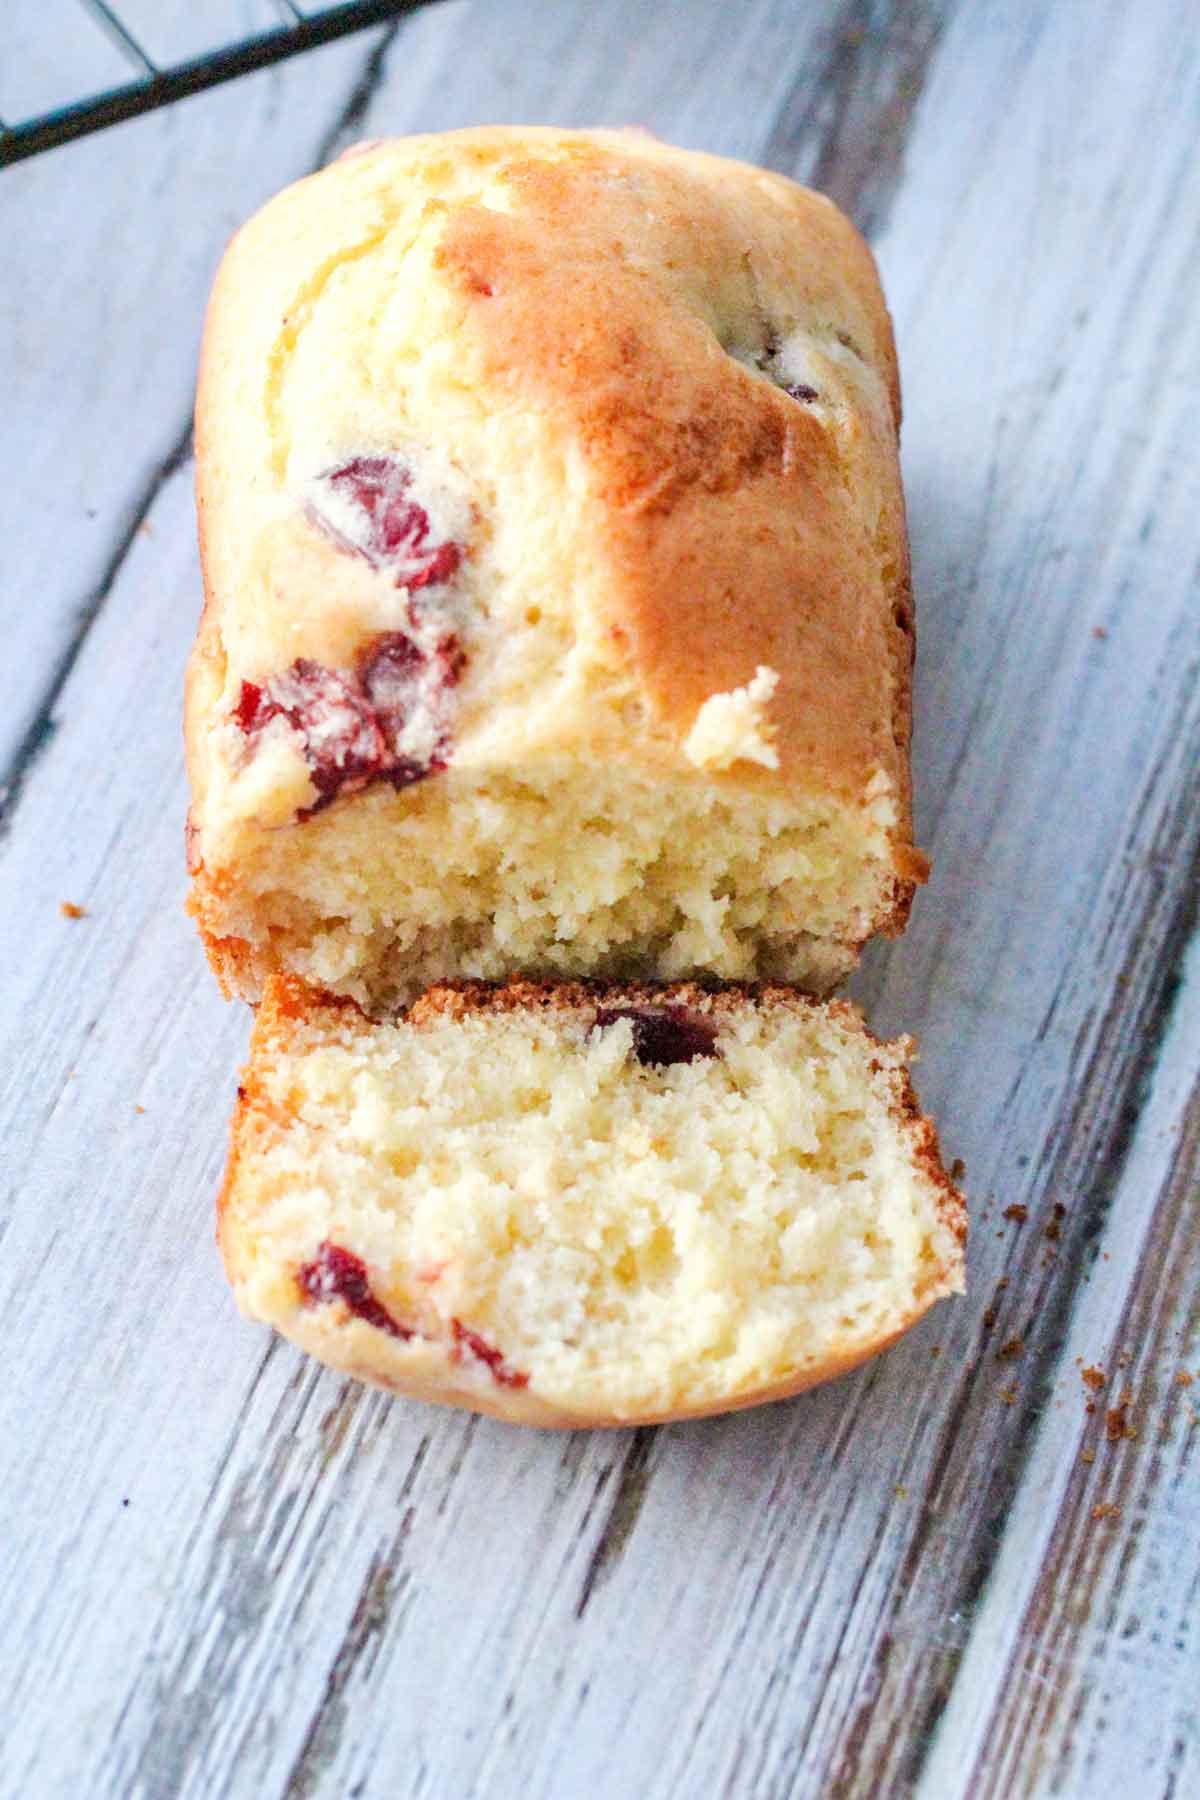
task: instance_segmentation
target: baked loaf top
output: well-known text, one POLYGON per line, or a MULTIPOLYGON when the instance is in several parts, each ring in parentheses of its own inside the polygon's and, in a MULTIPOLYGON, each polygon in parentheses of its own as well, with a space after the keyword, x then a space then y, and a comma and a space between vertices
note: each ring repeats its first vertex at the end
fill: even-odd
POLYGON ((213 290, 197 412, 198 497, 207 603, 186 686, 192 864, 215 892, 258 833, 291 824, 376 781, 400 790, 446 768, 528 767, 565 755, 783 797, 824 794, 856 808, 894 877, 875 925, 901 923, 924 861, 910 843, 908 758, 911 603, 896 441, 900 407, 892 334, 871 255, 830 201, 755 167, 669 147, 639 133, 490 128, 371 145, 276 197, 233 241, 213 290))
POLYGON ((700 1415, 782 1397, 843 1372, 892 1341, 942 1295, 962 1289, 965 1213, 907 1079, 908 1042, 878 1043, 847 1003, 816 1003, 790 990, 514 984, 434 988, 397 1021, 372 1023, 353 1005, 278 977, 267 985, 240 1094, 219 1218, 222 1253, 240 1305, 326 1361, 393 1390, 541 1425, 609 1425, 700 1415))

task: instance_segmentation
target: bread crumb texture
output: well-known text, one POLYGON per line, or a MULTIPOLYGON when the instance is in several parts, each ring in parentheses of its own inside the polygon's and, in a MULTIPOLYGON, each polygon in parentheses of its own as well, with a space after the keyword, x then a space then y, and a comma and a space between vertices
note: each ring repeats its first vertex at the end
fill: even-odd
POLYGON ((253 998, 279 961, 313 983, 382 1009, 446 978, 502 979, 515 972, 626 979, 651 971, 667 980, 707 973, 730 981, 773 977, 824 992, 848 972, 880 899, 879 868, 858 856, 864 840, 883 848, 886 834, 867 812, 817 800, 790 806, 767 794, 735 795, 692 780, 652 782, 620 768, 587 771, 565 764, 475 780, 458 768, 399 793, 379 786, 286 832, 244 833, 236 879, 202 888, 194 906, 213 940, 232 940, 222 969, 230 985, 253 998))
POLYGON ((222 1209, 222 1249, 241 1305, 328 1359, 401 1390, 555 1422, 606 1423, 718 1410, 805 1386, 852 1365, 899 1334, 939 1296, 962 1289, 964 1214, 907 1084, 905 1042, 877 1044, 846 1004, 819 1005, 785 990, 711 994, 699 990, 437 989, 397 1023, 369 1023, 353 1006, 317 1000, 297 983, 274 981, 259 1018, 222 1209), (336 1293, 314 1302, 311 1270, 330 1245, 360 1260, 371 1300, 396 1326, 382 1331, 336 1293), (664 1012, 714 1048, 665 1065, 643 1060, 660 1040, 643 1022, 664 1012))

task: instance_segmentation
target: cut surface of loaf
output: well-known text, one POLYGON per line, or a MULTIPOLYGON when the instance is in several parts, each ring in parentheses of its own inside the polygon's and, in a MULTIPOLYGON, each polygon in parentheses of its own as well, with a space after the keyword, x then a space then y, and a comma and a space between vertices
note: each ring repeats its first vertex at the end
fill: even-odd
POLYGON ((278 976, 268 982, 239 1099, 218 1231, 238 1304, 328 1363, 393 1390, 540 1425, 607 1425, 700 1415, 782 1397, 849 1369, 894 1340, 942 1296, 962 1289, 965 1213, 907 1079, 908 1042, 879 1043, 845 1002, 818 1003, 784 987, 710 992, 698 987, 446 986, 433 989, 395 1022, 370 1022, 355 1005, 278 976))
POLYGON ((892 332, 869 251, 833 204, 777 175, 627 133, 494 128, 375 144, 276 197, 234 240, 217 279, 207 324, 197 414, 198 497, 206 605, 186 684, 193 909, 224 985, 254 1000, 271 972, 287 971, 381 1009, 446 976, 771 977, 825 990, 845 974, 867 936, 901 928, 924 862, 911 843, 908 758, 912 601, 897 448, 899 398, 892 332))

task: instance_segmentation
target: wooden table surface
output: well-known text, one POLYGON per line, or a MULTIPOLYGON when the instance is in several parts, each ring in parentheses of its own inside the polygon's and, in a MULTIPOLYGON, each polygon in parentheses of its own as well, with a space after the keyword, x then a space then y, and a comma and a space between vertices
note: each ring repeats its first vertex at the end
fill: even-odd
MULTIPOLYGON (((1178 0, 792 0, 455 1, 0 173, 0 539, 7 702, 0 711, 3 1191, 0 1305, 7 1347, 0 1405, 0 1783, 4 1796, 679 1797, 1200 1796, 1200 1217, 1200 967, 1195 934, 1200 837, 1200 30, 1178 0), (896 317, 906 392, 905 458, 919 599, 918 831, 936 866, 904 941, 872 953, 855 987, 880 1026, 921 1035, 920 1090, 966 1170, 974 1218, 969 1291, 872 1367, 795 1402, 706 1424, 590 1436, 529 1433, 368 1393, 237 1318, 213 1248, 212 1208, 248 1013, 220 1000, 183 913, 180 675, 199 607, 189 421, 202 304, 226 235, 272 191, 363 135, 508 119, 642 124, 681 142, 759 160, 831 191, 872 237, 896 317)), ((46 78, 68 66, 59 5, 14 0, 0 50, 0 116, 24 53, 46 78)), ((197 30, 197 0, 127 0, 151 39, 197 30)), ((263 7, 213 3, 206 14, 251 25, 263 7)))

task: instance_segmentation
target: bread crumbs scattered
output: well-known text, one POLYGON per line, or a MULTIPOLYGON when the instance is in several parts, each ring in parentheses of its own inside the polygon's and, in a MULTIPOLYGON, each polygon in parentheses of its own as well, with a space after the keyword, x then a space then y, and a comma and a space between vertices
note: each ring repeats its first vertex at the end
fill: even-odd
POLYGON ((63 917, 74 920, 81 919, 87 916, 87 909, 70 901, 63 900, 60 905, 60 910, 63 917))
POLYGON ((138 1114, 144 1114, 146 1109, 140 1104, 135 1104, 135 1112, 138 1114))
POLYGON ((1107 629, 1103 626, 1097 625, 1092 628, 1092 634, 1094 638, 1102 641, 1107 640, 1109 634, 1107 629))
POLYGON ((1028 1208, 1024 1204, 1014 1203, 1004 1209, 1003 1216, 1006 1220, 1019 1224, 1024 1224, 1028 1218, 1028 1208))
POLYGON ((1091 1510, 1091 1516, 1093 1520, 1098 1521, 1119 1517, 1121 1509, 1119 1505, 1111 1502, 1095 1504, 1091 1510))
POLYGON ((1105 1430, 1107 1439, 1111 1444, 1129 1439, 1135 1439, 1137 1435, 1136 1429, 1130 1426, 1128 1419, 1128 1401, 1122 1399, 1121 1403, 1107 1411, 1105 1418, 1105 1430))
POLYGON ((966 1174, 966 1166, 964 1161, 960 1158, 956 1158, 952 1163, 950 1170, 950 1179, 956 1183, 962 1181, 966 1174))
POLYGON ((1095 1460, 1095 1452, 1091 1449, 1083 1449, 1080 1453, 1080 1460, 1086 1464, 1093 1464, 1095 1460))
POLYGON ((1192 1385, 1194 1378, 1192 1374, 1185 1370, 1179 1370, 1176 1376, 1176 1384, 1185 1388, 1192 1385))
POLYGON ((982 1316, 982 1323, 985 1329, 990 1330, 995 1325, 997 1315, 994 1307, 988 1307, 982 1316))
POLYGON ((1081 1377, 1086 1386, 1095 1392, 1102 1391, 1106 1384, 1106 1377, 1103 1369, 1098 1366, 1093 1365, 1082 1368, 1081 1377))
POLYGON ((1017 1390, 1014 1384, 1000 1390, 999 1397, 1003 1405, 1010 1406, 1015 1404, 1017 1397, 1017 1390))
POLYGON ((908 1491, 906 1487, 901 1485, 897 1485, 894 1490, 896 1498, 903 1500, 908 1498, 908 1491))
POLYGON ((997 1352, 997 1360, 1001 1361, 1017 1359, 1022 1353, 1024 1348, 1023 1339, 1019 1336, 1014 1336, 1003 1344, 997 1352))

